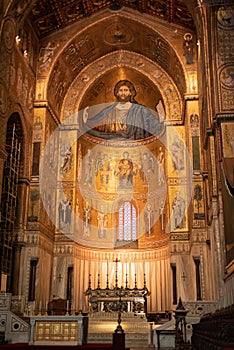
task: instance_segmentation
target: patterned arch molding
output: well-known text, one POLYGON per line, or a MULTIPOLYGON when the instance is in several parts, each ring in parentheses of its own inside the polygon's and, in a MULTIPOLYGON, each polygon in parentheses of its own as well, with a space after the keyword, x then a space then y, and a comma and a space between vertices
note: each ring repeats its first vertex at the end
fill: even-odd
POLYGON ((66 95, 62 108, 61 117, 61 121, 76 115, 80 108, 81 102, 84 95, 90 88, 94 82, 104 74, 115 67, 126 67, 131 68, 148 77, 159 90, 164 102, 166 113, 166 119, 171 122, 176 123, 182 122, 183 110, 183 100, 174 82, 162 68, 149 59, 139 54, 123 50, 110 53, 92 63, 83 69, 73 82, 66 95))

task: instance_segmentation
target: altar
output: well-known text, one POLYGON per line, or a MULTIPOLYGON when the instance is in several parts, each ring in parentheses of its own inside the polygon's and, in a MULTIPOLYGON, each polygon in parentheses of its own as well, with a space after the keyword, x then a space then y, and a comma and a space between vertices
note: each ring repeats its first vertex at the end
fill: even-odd
POLYGON ((89 307, 91 312, 115 312, 122 311, 120 312, 142 313, 146 314, 147 310, 147 297, 150 293, 146 286, 145 275, 144 278, 144 285, 142 289, 137 287, 136 275, 135 278, 135 284, 134 288, 129 288, 127 279, 125 287, 118 287, 118 283, 117 274, 116 275, 116 282, 115 287, 109 289, 109 283, 107 278, 106 288, 100 288, 100 282, 98 278, 98 283, 97 288, 91 289, 91 281, 89 278, 89 286, 86 291, 84 295, 88 296, 89 307))
POLYGON ((37 345, 81 345, 86 344, 87 340, 88 322, 88 317, 81 314, 76 315, 54 316, 41 315, 33 316, 30 317, 30 324, 31 328, 30 335, 30 344, 37 345))
POLYGON ((90 305, 90 312, 118 312, 120 308, 122 313, 123 312, 146 313, 146 309, 147 303, 146 296, 148 295, 147 291, 143 290, 125 289, 118 288, 116 289, 109 289, 90 290, 85 293, 89 296, 88 300, 90 305))

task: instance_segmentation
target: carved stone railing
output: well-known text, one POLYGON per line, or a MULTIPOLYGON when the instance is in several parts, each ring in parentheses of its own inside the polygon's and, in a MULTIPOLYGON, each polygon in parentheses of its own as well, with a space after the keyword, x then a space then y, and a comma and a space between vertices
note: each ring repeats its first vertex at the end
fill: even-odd
POLYGON ((0 293, 0 318, 1 322, 0 329, 0 343, 8 342, 13 344, 14 343, 27 343, 28 341, 29 329, 30 327, 26 320, 21 318, 19 315, 23 313, 20 304, 21 300, 23 304, 24 298, 22 297, 12 297, 11 293, 0 293))
POLYGON ((19 296, 11 296, 11 311, 16 314, 22 316, 24 313, 25 301, 25 297, 23 296, 17 295, 19 296))
POLYGON ((186 310, 188 310, 187 316, 191 316, 200 317, 208 313, 215 312, 213 311, 217 310, 218 306, 217 302, 213 301, 186 301, 188 302, 183 302, 183 304, 186 310))

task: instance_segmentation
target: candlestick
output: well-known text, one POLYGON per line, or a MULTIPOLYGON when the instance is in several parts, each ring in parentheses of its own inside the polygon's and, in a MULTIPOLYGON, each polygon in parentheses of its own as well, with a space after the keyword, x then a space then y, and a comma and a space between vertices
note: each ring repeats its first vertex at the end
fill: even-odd
POLYGON ((80 299, 79 304, 79 313, 83 312, 82 311, 82 299, 80 299))
POLYGON ((89 285, 88 289, 92 290, 91 289, 91 274, 89 274, 89 285))
POLYGON ((42 303, 40 299, 39 304, 39 310, 38 315, 41 315, 41 303, 42 303))
POLYGON ((75 299, 74 301, 73 299, 71 309, 72 315, 75 315, 76 307, 75 299))
POLYGON ((48 312, 48 301, 46 300, 45 313, 47 316, 48 312))
POLYGON ((136 273, 135 276, 135 289, 137 289, 137 284, 136 273))
POLYGON ((113 262, 117 263, 116 264, 116 268, 115 279, 115 288, 118 288, 118 262, 120 262, 120 261, 117 257, 113 262))
POLYGON ((107 275, 106 285, 106 289, 109 289, 109 269, 108 260, 107 263, 107 273, 106 277, 107 275))
POLYGON ((67 315, 69 315, 69 300, 67 300, 66 314, 67 315))
POLYGON ((146 290, 146 274, 144 272, 144 287, 146 290))
POLYGON ((125 284, 125 288, 128 289, 128 277, 127 279, 128 274, 126 272, 126 279, 125 284))

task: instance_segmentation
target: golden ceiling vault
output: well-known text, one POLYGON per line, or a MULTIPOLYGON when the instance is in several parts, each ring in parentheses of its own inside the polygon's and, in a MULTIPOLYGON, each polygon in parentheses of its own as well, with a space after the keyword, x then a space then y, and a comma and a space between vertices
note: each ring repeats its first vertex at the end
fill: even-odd
POLYGON ((192 30, 194 29, 194 24, 193 19, 184 1, 178 0, 161 0, 157 1, 153 0, 146 1, 138 0, 121 0, 117 1, 103 0, 95 1, 97 0, 84 0, 76 1, 72 0, 68 1, 56 1, 52 0, 48 1, 45 0, 41 1, 34 1, 29 16, 34 28, 39 36, 39 37, 43 37, 57 30, 62 29, 69 25, 94 14, 101 10, 109 8, 110 12, 117 12, 126 7, 137 11, 141 13, 145 13, 168 22, 184 26, 192 30))
POLYGON ((223 307, 233 299, 233 214, 233 198, 231 190, 233 183, 233 25, 233 7, 226 5, 230 0, 184 0, 115 0, 41 0, 5 0, 0 5, 1 33, 0 106, 0 168, 2 183, 1 216, 8 231, 2 234, 1 289, 13 292, 22 303, 21 308, 27 317, 32 308, 43 305, 55 295, 68 300, 88 311, 89 305, 84 293, 90 283, 105 286, 106 276, 110 271, 110 286, 114 283, 115 261, 119 261, 119 282, 124 285, 124 275, 128 273, 129 287, 134 287, 134 275, 142 286, 145 280, 151 293, 147 303, 148 311, 173 310, 180 295, 183 300, 191 301, 190 307, 197 312, 210 306, 223 307), (6 186, 9 176, 8 153, 16 132, 20 146, 18 179, 11 188, 6 186), (115 86, 121 80, 128 80, 135 85, 134 101, 124 101, 124 107, 116 99, 115 86), (133 104, 137 105, 135 115, 139 112, 140 126, 131 118, 134 129, 128 130, 127 122, 133 104), (99 113, 108 105, 112 105, 104 119, 99 113), (18 201, 8 208, 8 193, 18 201))

